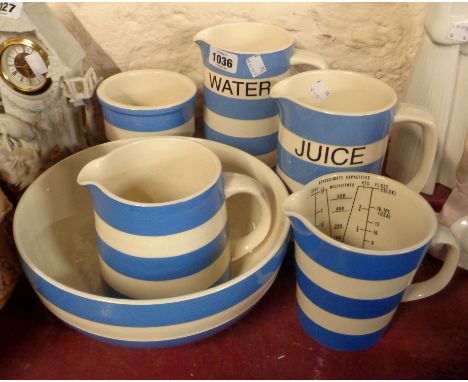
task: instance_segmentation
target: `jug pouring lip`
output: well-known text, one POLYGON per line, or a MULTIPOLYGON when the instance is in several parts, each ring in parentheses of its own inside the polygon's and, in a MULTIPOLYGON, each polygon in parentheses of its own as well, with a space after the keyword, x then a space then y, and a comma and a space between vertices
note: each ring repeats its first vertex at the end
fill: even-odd
MULTIPOLYGON (((411 190, 407 189, 415 195, 422 207, 427 212, 427 216, 430 220, 430 228, 425 236, 416 242, 398 249, 371 249, 354 246, 335 239, 324 233, 318 228, 304 215, 303 210, 306 208, 311 191, 322 180, 334 176, 362 175, 363 174, 370 175, 376 179, 382 179, 400 188, 405 189, 404 185, 397 181, 382 175, 362 172, 338 172, 326 174, 318 177, 303 186, 303 187, 289 195, 283 202, 281 208, 283 213, 289 218, 296 218, 302 223, 309 232, 330 245, 346 251, 365 255, 380 256, 406 254, 420 248, 429 243, 436 233, 437 227, 437 219, 429 203, 420 195, 415 193, 411 190)), ((292 229, 296 230, 293 222, 292 229)))
POLYGON ((351 71, 335 69, 322 69, 302 72, 286 78, 276 83, 270 90, 270 97, 280 102, 282 98, 308 109, 331 115, 357 117, 378 114, 389 110, 393 108, 397 105, 398 99, 395 90, 384 82, 378 79, 365 74, 351 71), (329 106, 324 102, 316 102, 310 88, 318 80, 322 80, 325 86, 330 85, 331 96, 333 97, 334 89, 344 89, 347 83, 350 86, 361 86, 366 85, 370 90, 382 95, 380 105, 373 107, 364 108, 360 110, 352 111, 344 111, 337 107, 329 106))
POLYGON ((206 28, 198 32, 193 38, 193 42, 198 44, 203 41, 207 44, 223 50, 237 54, 266 54, 279 52, 287 49, 294 45, 295 40, 292 34, 286 30, 276 25, 255 22, 243 21, 241 22, 234 22, 214 25, 206 28), (235 37, 239 36, 240 27, 242 30, 242 34, 249 37, 254 36, 264 37, 265 44, 263 49, 258 37, 256 43, 260 45, 255 49, 244 49, 238 47, 242 44, 238 42, 231 46, 225 41, 225 37, 228 33, 234 37, 227 40, 235 41, 235 37), (273 42, 276 45, 273 47, 273 42))
POLYGON ((76 179, 78 184, 84 186, 94 186, 109 198, 129 206, 150 208, 151 207, 160 207, 176 205, 188 201, 192 200, 202 195, 214 187, 218 187, 219 177, 222 176, 222 166, 220 161, 214 152, 199 143, 194 139, 186 139, 185 137, 169 136, 160 136, 162 137, 144 138, 138 138, 118 147, 102 156, 89 162, 84 165, 78 174, 76 179), (175 141, 179 143, 195 146, 211 159, 213 166, 213 174, 212 179, 201 188, 188 195, 171 200, 162 202, 141 202, 124 198, 113 192, 103 184, 100 178, 104 178, 103 174, 109 174, 105 171, 105 162, 111 162, 115 157, 125 162, 125 159, 132 156, 131 153, 124 154, 126 150, 133 148, 142 156, 144 149, 138 149, 140 145, 144 146, 146 145, 153 151, 152 143, 156 141, 163 145, 167 145, 167 141, 175 141))
POLYGON ((282 203, 281 208, 284 214, 289 218, 293 217, 299 219, 311 232, 315 228, 307 218, 300 212, 300 208, 298 208, 293 204, 298 204, 300 205, 304 203, 302 200, 306 197, 309 191, 307 188, 307 184, 305 186, 289 195, 282 203))

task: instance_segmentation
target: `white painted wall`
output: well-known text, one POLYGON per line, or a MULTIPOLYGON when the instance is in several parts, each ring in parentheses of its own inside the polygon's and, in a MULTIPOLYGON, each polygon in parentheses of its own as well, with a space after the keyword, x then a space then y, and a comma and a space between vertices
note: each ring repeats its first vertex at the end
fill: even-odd
POLYGON ((157 68, 174 70, 190 76, 201 88, 202 78, 202 65, 198 48, 192 41, 192 36, 206 27, 223 23, 241 21, 254 21, 278 25, 290 31, 296 38, 297 46, 322 54, 334 68, 353 70, 369 74, 385 81, 401 94, 422 35, 426 4, 420 3, 143 3, 48 3, 51 8, 77 38, 88 55, 88 61, 103 76, 130 69, 147 68, 157 68))

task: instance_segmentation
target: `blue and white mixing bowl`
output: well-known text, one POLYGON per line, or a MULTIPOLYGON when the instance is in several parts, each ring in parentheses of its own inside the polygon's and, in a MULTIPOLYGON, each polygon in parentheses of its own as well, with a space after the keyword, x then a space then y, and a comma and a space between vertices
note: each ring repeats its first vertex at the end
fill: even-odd
MULTIPOLYGON (((99 270, 91 200, 87 191, 76 183, 76 176, 84 164, 128 142, 120 140, 89 148, 65 159, 42 174, 25 192, 16 209, 14 220, 14 237, 27 278, 43 303, 50 311, 74 329, 100 340, 126 346, 147 347, 164 347, 187 343, 207 337, 231 325, 253 307, 267 291, 275 279, 288 245, 289 222, 279 208, 288 195, 281 181, 271 169, 254 157, 237 149, 218 143, 205 140, 198 140, 220 157, 224 171, 235 171, 255 177, 266 189, 272 208, 272 224, 267 239, 250 254, 232 263, 232 278, 225 283, 200 292, 171 298, 133 300, 114 295, 107 289, 102 281, 99 270)), ((239 208, 239 203, 244 203, 241 198, 232 198, 228 204, 229 226, 232 235, 244 235, 247 227, 239 222, 251 221, 248 208, 239 208)))

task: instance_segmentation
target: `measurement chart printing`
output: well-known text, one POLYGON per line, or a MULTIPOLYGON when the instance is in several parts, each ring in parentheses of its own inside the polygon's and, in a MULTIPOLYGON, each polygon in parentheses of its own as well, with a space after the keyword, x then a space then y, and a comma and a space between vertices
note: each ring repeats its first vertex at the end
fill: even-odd
POLYGON ((382 229, 391 219, 391 208, 385 205, 385 200, 389 197, 395 196, 396 192, 384 183, 371 184, 365 180, 347 180, 332 176, 321 181, 322 186, 318 186, 311 190, 312 214, 311 219, 315 227, 333 239, 356 247, 374 249, 379 247, 379 233, 382 229))

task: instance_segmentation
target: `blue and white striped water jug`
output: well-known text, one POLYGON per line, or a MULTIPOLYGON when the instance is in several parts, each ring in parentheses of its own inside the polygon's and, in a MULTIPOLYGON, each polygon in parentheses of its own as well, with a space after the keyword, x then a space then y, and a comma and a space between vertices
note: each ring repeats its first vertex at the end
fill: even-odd
POLYGON ((204 133, 206 138, 239 148, 257 157, 272 168, 276 163, 276 153, 278 126, 277 117, 277 108, 274 101, 269 97, 270 90, 274 84, 290 75, 291 65, 304 64, 321 69, 327 68, 327 64, 319 55, 294 47, 294 38, 290 33, 276 26, 249 22, 217 25, 201 31, 193 38, 201 49, 204 68, 204 133))

